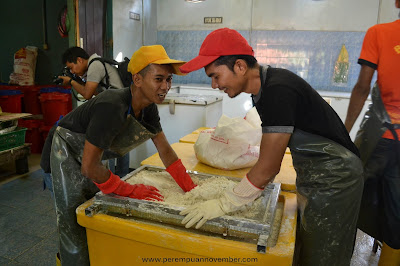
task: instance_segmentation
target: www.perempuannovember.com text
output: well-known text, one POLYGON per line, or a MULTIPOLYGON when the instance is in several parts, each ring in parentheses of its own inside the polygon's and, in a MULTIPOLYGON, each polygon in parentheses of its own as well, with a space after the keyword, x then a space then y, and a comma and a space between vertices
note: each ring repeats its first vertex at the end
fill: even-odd
POLYGON ((231 263, 256 262, 259 260, 256 258, 233 258, 229 257, 225 258, 186 258, 182 257, 184 258, 142 258, 142 262, 147 263, 227 263, 225 262, 231 263))

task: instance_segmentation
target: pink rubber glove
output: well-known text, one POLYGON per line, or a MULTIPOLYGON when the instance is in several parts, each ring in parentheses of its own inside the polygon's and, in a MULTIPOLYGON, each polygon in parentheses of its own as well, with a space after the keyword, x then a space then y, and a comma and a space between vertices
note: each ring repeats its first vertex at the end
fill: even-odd
POLYGON ((184 166, 181 161, 181 159, 179 159, 173 163, 168 167, 166 169, 167 172, 173 177, 177 184, 181 187, 184 192, 187 192, 191 190, 196 187, 188 173, 187 174, 186 169, 184 166))
POLYGON ((119 176, 114 174, 110 170, 110 175, 109 179, 105 182, 100 184, 94 182, 96 185, 103 193, 108 194, 113 193, 121 196, 139 199, 163 201, 163 196, 160 194, 158 189, 154 187, 141 184, 137 184, 133 185, 121 180, 119 176))

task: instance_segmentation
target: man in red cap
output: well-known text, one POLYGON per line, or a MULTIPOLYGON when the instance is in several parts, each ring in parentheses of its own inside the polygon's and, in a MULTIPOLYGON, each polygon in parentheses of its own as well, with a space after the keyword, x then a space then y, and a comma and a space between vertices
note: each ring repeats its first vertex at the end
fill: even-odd
POLYGON ((197 223, 196 228, 201 227, 207 220, 245 208, 259 196, 266 185, 274 180, 275 176, 279 173, 282 160, 287 146, 291 149, 293 164, 297 173, 296 185, 297 187, 299 214, 299 226, 297 241, 298 257, 300 265, 349 265, 354 247, 357 217, 363 188, 363 170, 358 151, 339 117, 326 101, 304 80, 288 70, 259 65, 254 57, 253 49, 243 37, 235 30, 224 28, 211 32, 204 41, 197 57, 180 67, 181 72, 188 73, 204 67, 206 73, 211 79, 212 88, 222 90, 232 98, 243 92, 252 94, 252 98, 262 121, 262 137, 259 160, 244 178, 233 188, 227 190, 221 198, 207 201, 190 207, 180 213, 187 216, 182 221, 188 228, 197 223))

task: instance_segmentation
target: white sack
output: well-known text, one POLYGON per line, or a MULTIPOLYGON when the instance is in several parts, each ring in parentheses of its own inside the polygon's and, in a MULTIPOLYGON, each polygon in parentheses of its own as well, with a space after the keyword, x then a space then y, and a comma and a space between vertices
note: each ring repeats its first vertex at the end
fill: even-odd
POLYGON ((245 118, 252 126, 257 128, 261 128, 261 126, 262 122, 258 113, 255 107, 252 108, 252 109, 248 111, 245 117, 245 118))
POLYGON ((194 146, 194 150, 198 160, 210 166, 226 170, 232 170, 249 167, 253 166, 257 161, 259 156, 259 147, 262 135, 261 122, 258 124, 257 119, 253 117, 258 115, 257 111, 252 111, 251 115, 250 115, 252 123, 242 118, 230 118, 224 115, 220 119, 216 128, 207 130, 201 131, 197 140, 194 146))
POLYGON ((23 85, 34 85, 35 73, 37 53, 38 47, 28 46, 26 48, 22 48, 17 51, 14 55, 14 72, 10 76, 10 84, 23 85))

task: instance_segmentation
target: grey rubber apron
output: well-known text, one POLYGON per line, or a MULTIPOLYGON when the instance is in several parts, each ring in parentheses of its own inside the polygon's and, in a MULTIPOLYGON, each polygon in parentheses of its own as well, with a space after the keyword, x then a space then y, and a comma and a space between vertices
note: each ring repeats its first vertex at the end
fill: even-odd
POLYGON ((375 148, 381 137, 388 128, 384 125, 390 124, 391 122, 389 115, 387 113, 380 95, 380 91, 378 86, 376 82, 373 88, 371 94, 372 103, 369 107, 368 111, 366 112, 362 121, 360 125, 360 129, 357 133, 356 138, 354 142, 360 151, 361 159, 364 165, 364 167, 375 148))
MULTIPOLYGON (((384 204, 384 201, 395 201, 399 199, 392 199, 385 189, 389 189, 392 195, 400 195, 398 181, 391 180, 396 183, 388 184, 384 184, 381 177, 378 173, 378 169, 382 167, 379 163, 380 159, 379 154, 381 149, 378 144, 382 139, 382 136, 388 128, 396 141, 397 151, 395 155, 400 168, 400 143, 395 129, 400 128, 398 124, 391 124, 391 120, 382 101, 379 88, 376 82, 371 93, 372 102, 361 123, 359 131, 357 133, 355 143, 359 149, 365 169, 366 177, 363 196, 361 206, 358 223, 359 228, 371 236, 381 241, 389 240, 393 237, 388 235, 384 238, 383 226, 385 226, 385 220, 390 223, 394 224, 399 218, 393 218, 396 220, 391 220, 391 218, 385 215, 384 208, 393 208, 393 205, 384 204)), ((400 214, 394 214, 398 217, 400 217, 400 214)), ((391 240, 387 242, 393 244, 391 240)))
MULTIPOLYGON (((83 203, 91 198, 99 191, 96 185, 89 179, 81 174, 81 164, 85 139, 85 134, 75 133, 62 127, 58 127, 55 132, 52 144, 52 150, 50 160, 53 179, 53 186, 56 205, 56 209, 59 237, 60 235, 60 248, 61 262, 63 266, 90 265, 89 258, 86 235, 86 230, 77 223, 76 208, 83 203)), ((115 138, 109 150, 104 152, 102 160, 114 158, 118 155, 121 156, 125 154, 142 143, 156 135, 148 130, 128 113, 127 119, 120 132, 115 138)))
MULTIPOLYGON (((361 160, 349 150, 337 143, 324 137, 306 132, 295 128, 288 145, 291 151, 294 166, 297 175, 296 179, 297 201, 299 213, 299 220, 296 241, 296 256, 293 261, 299 265, 308 265, 312 266, 321 265, 349 265, 353 251, 356 233, 357 218, 363 189, 363 169, 361 160)), ((263 88, 268 69, 267 67, 260 67, 261 84, 263 88)))
POLYGON ((296 243, 299 249, 299 257, 297 258, 299 265, 349 265, 352 256, 356 233, 357 218, 363 189, 363 169, 361 160, 349 150, 333 141, 323 137, 296 129, 291 137, 289 144, 293 160, 293 164, 297 174, 296 183, 299 220, 296 243))

